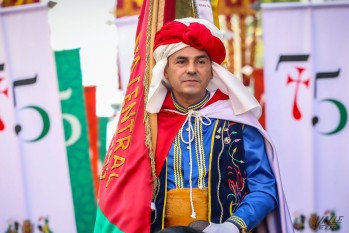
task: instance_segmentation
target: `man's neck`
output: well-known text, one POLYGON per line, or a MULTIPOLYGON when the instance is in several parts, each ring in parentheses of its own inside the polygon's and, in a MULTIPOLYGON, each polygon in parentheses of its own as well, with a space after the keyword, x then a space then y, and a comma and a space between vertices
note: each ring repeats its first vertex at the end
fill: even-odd
POLYGON ((193 103, 187 104, 179 103, 176 99, 172 91, 171 96, 171 97, 173 101, 174 105, 176 109, 177 110, 184 113, 191 109, 194 110, 198 110, 204 106, 210 98, 210 94, 207 90, 206 93, 200 100, 196 101, 193 103))

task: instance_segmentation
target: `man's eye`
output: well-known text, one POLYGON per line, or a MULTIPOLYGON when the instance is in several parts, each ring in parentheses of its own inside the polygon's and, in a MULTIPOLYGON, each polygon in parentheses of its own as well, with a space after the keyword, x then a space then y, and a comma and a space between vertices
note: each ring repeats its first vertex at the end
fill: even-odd
POLYGON ((184 64, 186 62, 183 60, 177 60, 176 64, 184 64))
POLYGON ((202 59, 197 61, 199 62, 197 63, 202 64, 206 64, 206 60, 204 59, 202 59))

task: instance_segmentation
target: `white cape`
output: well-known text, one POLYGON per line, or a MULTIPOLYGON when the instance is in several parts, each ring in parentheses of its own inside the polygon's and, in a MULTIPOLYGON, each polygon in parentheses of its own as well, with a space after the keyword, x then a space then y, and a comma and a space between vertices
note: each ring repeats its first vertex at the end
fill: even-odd
POLYGON ((231 102, 228 100, 220 100, 200 110, 199 109, 199 113, 204 116, 211 118, 215 118, 224 120, 228 120, 252 126, 257 128, 262 135, 264 136, 266 149, 270 165, 276 179, 279 204, 276 209, 271 212, 267 217, 267 230, 257 228, 259 233, 294 233, 294 229, 292 223, 285 196, 283 191, 281 178, 279 168, 277 154, 274 146, 270 137, 267 133, 262 127, 256 117, 251 110, 244 113, 238 115, 234 114, 234 112, 231 106, 231 102))

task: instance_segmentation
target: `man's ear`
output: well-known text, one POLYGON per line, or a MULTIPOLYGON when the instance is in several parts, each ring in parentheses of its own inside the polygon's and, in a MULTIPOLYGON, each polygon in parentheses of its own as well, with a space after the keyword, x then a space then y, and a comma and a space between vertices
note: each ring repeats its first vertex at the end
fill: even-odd
POLYGON ((168 75, 167 71, 168 67, 168 64, 167 64, 164 69, 164 75, 165 79, 168 79, 168 75))

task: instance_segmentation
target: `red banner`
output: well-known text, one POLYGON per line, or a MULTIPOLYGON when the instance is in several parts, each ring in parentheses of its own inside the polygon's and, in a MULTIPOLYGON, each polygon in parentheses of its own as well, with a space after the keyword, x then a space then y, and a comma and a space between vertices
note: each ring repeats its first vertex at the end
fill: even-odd
POLYGON ((85 104, 87 119, 88 129, 89 147, 91 163, 92 173, 94 184, 95 192, 97 195, 98 191, 99 182, 98 175, 98 163, 99 159, 98 148, 98 121, 96 113, 96 87, 94 86, 87 86, 85 87, 84 88, 85 104))
POLYGON ((264 69, 260 68, 261 69, 255 68, 253 72, 254 84, 254 95, 262 107, 262 114, 259 120, 259 121, 264 128, 265 126, 265 104, 264 85, 264 79, 263 70, 264 69))
POLYGON ((134 53, 134 58, 131 70, 131 74, 119 119, 117 129, 112 140, 105 159, 100 178, 99 201, 99 206, 100 210, 110 223, 117 226, 122 232, 150 232, 150 219, 151 211, 150 207, 152 195, 152 176, 149 155, 149 148, 146 144, 145 103, 145 79, 150 79, 145 71, 147 63, 149 68, 149 60, 146 55, 150 53, 150 45, 148 39, 150 35, 148 25, 151 20, 150 1, 144 1, 139 18, 134 53))
POLYGON ((151 142, 156 140, 156 115, 147 115, 145 111, 145 107, 153 64, 152 52, 154 36, 158 28, 162 26, 165 21, 169 21, 174 19, 174 10, 173 3, 168 3, 164 0, 145 0, 142 5, 137 28, 134 53, 134 59, 131 68, 131 73, 117 127, 106 156, 100 177, 99 202, 99 209, 96 222, 95 232, 125 232, 150 233, 151 214, 152 184, 155 173, 154 156, 151 147, 155 145, 151 142))

